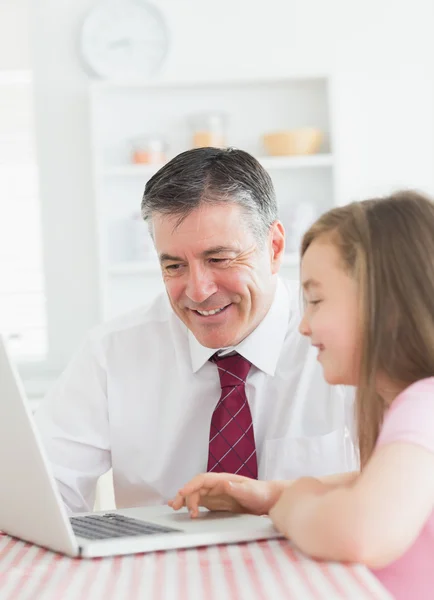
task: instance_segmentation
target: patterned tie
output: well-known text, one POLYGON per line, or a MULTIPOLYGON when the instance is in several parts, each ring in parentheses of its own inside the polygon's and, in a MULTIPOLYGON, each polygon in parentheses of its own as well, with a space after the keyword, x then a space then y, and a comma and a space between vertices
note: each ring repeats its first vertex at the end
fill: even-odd
POLYGON ((257 460, 252 418, 245 391, 245 382, 250 369, 251 363, 237 353, 232 355, 224 357, 213 356, 210 360, 217 365, 222 390, 220 399, 214 410, 211 421, 208 462, 207 471, 233 473, 257 479, 257 460))

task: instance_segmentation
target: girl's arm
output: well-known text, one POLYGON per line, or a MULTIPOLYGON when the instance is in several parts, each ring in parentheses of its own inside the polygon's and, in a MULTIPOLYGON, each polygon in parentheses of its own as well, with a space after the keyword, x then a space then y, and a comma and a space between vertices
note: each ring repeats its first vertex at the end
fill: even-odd
MULTIPOLYGON (((175 497, 167 502, 175 511, 185 506, 189 509, 191 516, 199 516, 199 506, 203 506, 211 510, 238 512, 249 512, 255 514, 266 514, 277 501, 285 489, 294 484, 294 480, 287 481, 283 480, 259 481, 237 475, 224 473, 205 473, 196 476, 181 488, 175 497)), ((360 473, 353 472, 326 476, 320 480, 329 487, 333 486, 348 485, 354 481, 360 473)))
POLYGON ((420 446, 411 443, 397 442, 380 447, 374 454, 366 467, 351 486, 330 489, 318 480, 305 478, 286 488, 270 512, 270 516, 278 529, 293 541, 304 552, 320 559, 361 562, 371 567, 381 567, 400 557, 414 542, 434 507, 434 454, 420 446))
POLYGON ((348 472, 319 477, 318 476, 318 480, 328 486, 334 486, 338 487, 342 486, 346 486, 354 483, 361 473, 358 471, 351 471, 353 472, 348 472))

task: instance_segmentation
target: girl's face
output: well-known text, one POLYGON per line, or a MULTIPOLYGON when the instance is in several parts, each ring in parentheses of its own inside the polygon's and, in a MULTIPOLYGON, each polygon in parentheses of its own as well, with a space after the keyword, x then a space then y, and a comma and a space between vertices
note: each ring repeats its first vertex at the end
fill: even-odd
POLYGON ((322 366, 325 379, 330 384, 356 385, 358 380, 362 339, 359 323, 359 290, 356 282, 344 269, 337 248, 329 241, 317 239, 308 248, 303 257, 301 265, 301 277, 305 306, 305 312, 299 327, 300 334, 310 337, 312 344, 318 348, 318 359, 322 366))

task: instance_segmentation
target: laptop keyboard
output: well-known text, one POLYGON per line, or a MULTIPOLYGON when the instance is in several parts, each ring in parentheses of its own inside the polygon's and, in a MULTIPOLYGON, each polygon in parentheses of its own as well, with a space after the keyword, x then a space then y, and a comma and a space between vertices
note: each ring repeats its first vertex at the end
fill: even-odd
POLYGON ((124 516, 119 514, 108 513, 103 515, 91 515, 80 517, 72 517, 70 520, 74 533, 78 536, 92 540, 134 536, 150 535, 181 532, 180 530, 158 525, 153 523, 146 522, 133 518, 124 516))

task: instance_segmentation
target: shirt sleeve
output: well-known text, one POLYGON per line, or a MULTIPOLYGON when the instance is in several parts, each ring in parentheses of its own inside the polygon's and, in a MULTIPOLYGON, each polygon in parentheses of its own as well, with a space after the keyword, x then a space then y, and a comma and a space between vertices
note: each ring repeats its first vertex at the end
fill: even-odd
POLYGON ((417 444, 434 453, 434 378, 429 378, 413 384, 398 396, 386 414, 381 432, 378 441, 377 446, 383 445, 395 442, 405 442, 417 444))
POLYGON ((341 386, 344 402, 345 428, 345 444, 346 452, 348 457, 347 462, 349 465, 349 470, 360 470, 360 460, 358 439, 356 423, 355 406, 356 391, 354 387, 346 386, 341 386))
POLYGON ((111 463, 106 374, 103 357, 92 342, 88 341, 74 358, 46 398, 35 413, 35 421, 62 497, 69 512, 93 511, 97 482, 100 476, 110 469, 111 463))

